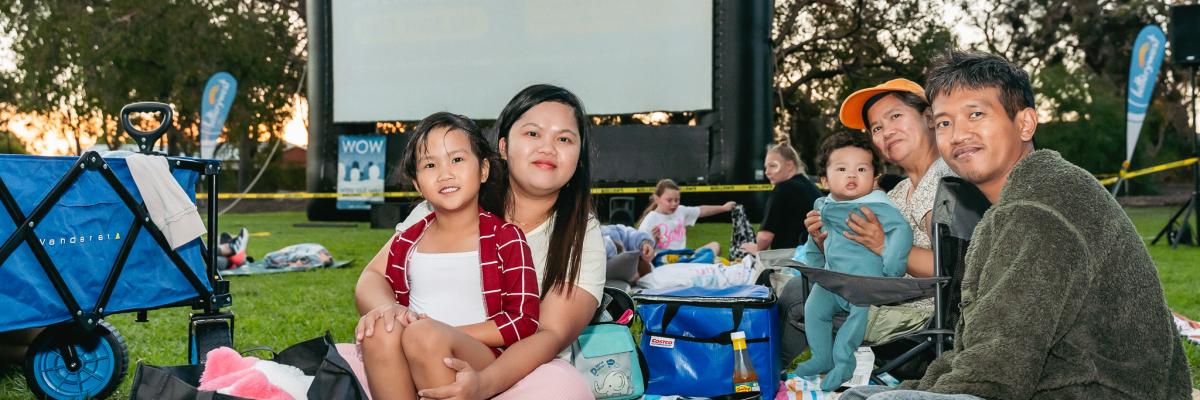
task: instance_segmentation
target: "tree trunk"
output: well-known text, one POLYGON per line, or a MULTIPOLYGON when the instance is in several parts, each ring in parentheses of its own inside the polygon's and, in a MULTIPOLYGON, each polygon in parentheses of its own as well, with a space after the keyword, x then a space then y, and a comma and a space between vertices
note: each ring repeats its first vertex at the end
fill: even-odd
POLYGON ((239 139, 238 150, 239 157, 238 166, 238 187, 239 191, 245 191, 250 182, 253 177, 253 158, 258 144, 249 129, 248 124, 242 123, 238 123, 234 132, 239 139))
POLYGON ((173 126, 170 126, 167 130, 164 136, 167 146, 167 154, 170 156, 178 156, 180 153, 180 131, 173 126))
POLYGON ((76 155, 82 155, 82 148, 80 140, 80 132, 76 129, 73 134, 74 142, 75 143, 76 155))
POLYGON ((80 140, 82 125, 81 118, 72 111, 69 115, 69 119, 67 124, 65 124, 72 132, 72 136, 75 146, 75 155, 82 155, 81 138, 80 140))

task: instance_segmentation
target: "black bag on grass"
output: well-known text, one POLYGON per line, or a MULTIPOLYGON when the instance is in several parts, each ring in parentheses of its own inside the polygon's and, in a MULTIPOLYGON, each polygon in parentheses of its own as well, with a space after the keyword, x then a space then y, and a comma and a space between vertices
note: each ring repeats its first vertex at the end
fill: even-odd
MULTIPOLYGON (((366 390, 361 386, 347 362, 340 355, 330 334, 325 335, 291 346, 275 355, 273 361, 299 368, 307 375, 315 376, 314 380, 307 393, 309 399, 354 400, 367 400, 366 390)), ((137 400, 185 400, 200 399, 227 400, 240 398, 207 391, 202 392, 197 389, 204 365, 190 365, 162 367, 147 365, 139 362, 134 378, 130 399, 137 400)))

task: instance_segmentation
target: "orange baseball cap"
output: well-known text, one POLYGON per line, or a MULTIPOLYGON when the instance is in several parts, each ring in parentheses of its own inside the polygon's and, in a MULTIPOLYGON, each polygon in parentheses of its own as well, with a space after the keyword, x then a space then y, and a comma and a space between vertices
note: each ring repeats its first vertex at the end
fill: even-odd
POLYGON ((884 94, 892 92, 909 92, 925 98, 924 89, 918 84, 905 78, 897 78, 876 86, 859 90, 847 97, 841 105, 839 114, 840 120, 846 127, 866 131, 865 110, 877 100, 880 94, 884 94))

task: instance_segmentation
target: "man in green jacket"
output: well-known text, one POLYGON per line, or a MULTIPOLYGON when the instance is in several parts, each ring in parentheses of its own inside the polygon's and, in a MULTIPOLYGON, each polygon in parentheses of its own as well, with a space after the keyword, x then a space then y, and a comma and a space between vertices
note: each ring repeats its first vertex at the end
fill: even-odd
POLYGON ((1127 215, 1096 179, 1052 150, 1034 150, 1033 141, 1038 119, 1028 74, 1000 57, 983 53, 954 51, 930 71, 925 88, 932 107, 937 144, 944 160, 961 177, 975 184, 993 204, 977 226, 966 255, 961 302, 954 347, 931 364, 922 380, 905 382, 902 391, 863 386, 846 392, 842 399, 1160 399, 1189 399, 1191 387, 1186 358, 1168 309, 1153 260, 1127 215))

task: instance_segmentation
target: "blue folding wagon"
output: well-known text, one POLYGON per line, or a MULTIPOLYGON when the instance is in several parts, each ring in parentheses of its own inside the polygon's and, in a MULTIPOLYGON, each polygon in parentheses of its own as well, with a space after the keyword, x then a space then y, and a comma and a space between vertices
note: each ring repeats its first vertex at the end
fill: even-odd
MULTIPOLYGON (((44 327, 28 350, 23 368, 30 390, 40 398, 70 399, 106 397, 118 386, 129 368, 125 339, 103 318, 118 313, 138 312, 138 321, 144 321, 148 310, 189 305, 194 311, 189 328, 189 362, 198 363, 209 348, 232 344, 233 314, 221 310, 231 304, 228 285, 215 270, 216 251, 199 238, 173 250, 159 228, 151 220, 124 158, 104 158, 94 151, 76 157, 0 155, 0 202, 7 217, 0 215, 0 332, 44 327)), ((220 163, 215 160, 167 157, 172 174, 194 203, 197 184, 203 177, 207 188, 207 243, 215 243, 217 183, 220 163)), ((157 139, 171 126, 171 107, 160 103, 135 103, 122 108, 119 119, 124 130, 135 138, 141 153, 150 154, 157 139), (138 130, 129 122, 130 113, 159 112, 164 122, 151 133, 138 130)))

